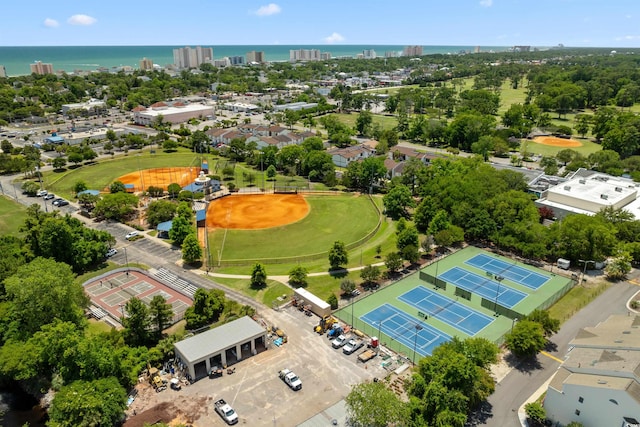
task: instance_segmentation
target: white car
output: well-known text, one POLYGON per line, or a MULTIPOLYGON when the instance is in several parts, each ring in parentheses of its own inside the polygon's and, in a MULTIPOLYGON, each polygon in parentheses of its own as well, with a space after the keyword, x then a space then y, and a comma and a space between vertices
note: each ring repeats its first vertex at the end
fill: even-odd
POLYGON ((139 232, 137 231, 133 231, 127 234, 126 234, 125 238, 128 240, 130 240, 135 237, 139 235, 139 232))
POLYGON ((105 257, 111 257, 117 254, 119 252, 114 248, 112 248, 108 250, 105 255, 107 256, 105 257))
POLYGON ((343 346, 347 343, 348 339, 345 335, 340 335, 335 339, 333 340, 332 345, 333 348, 337 349, 343 346))
POLYGON ((37 197, 43 197, 47 195, 48 193, 48 191, 46 190, 39 190, 36 194, 37 197))

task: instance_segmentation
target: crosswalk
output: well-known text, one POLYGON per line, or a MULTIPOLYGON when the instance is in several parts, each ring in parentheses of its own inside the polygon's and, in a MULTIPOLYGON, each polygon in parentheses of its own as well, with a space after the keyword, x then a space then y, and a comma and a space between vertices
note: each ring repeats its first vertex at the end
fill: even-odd
POLYGON ((173 289, 186 295, 192 298, 197 290, 198 287, 172 273, 164 268, 159 268, 154 274, 156 277, 165 283, 173 289))

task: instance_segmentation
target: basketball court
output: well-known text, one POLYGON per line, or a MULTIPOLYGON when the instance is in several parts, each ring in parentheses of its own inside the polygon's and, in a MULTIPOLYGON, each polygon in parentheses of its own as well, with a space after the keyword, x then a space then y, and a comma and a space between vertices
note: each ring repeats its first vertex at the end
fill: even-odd
POLYGON ((302 195, 296 194, 258 194, 256 195, 234 195, 214 200, 209 204, 206 217, 207 227, 226 229, 261 229, 275 227, 290 224, 301 220, 309 213, 310 207, 302 195))
POLYGON ((94 306, 99 307, 113 319, 119 321, 123 315, 124 306, 132 297, 136 297, 148 305, 156 295, 162 296, 168 304, 172 306, 175 321, 182 319, 187 308, 192 305, 192 300, 186 296, 174 290, 148 275, 136 270, 115 272, 101 277, 84 284, 84 288, 94 306))

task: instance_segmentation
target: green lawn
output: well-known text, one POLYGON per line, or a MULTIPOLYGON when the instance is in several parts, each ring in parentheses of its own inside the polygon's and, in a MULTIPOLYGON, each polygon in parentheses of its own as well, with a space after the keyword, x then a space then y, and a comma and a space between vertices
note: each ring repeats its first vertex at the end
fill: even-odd
POLYGON ((0 196, 0 235, 12 235, 17 236, 20 234, 18 230, 24 221, 24 212, 26 212, 26 207, 4 196, 0 196))
MULTIPOLYGON (((383 130, 391 129, 397 126, 397 118, 394 116, 390 116, 377 114, 373 114, 373 123, 380 125, 383 130)), ((354 129, 358 115, 357 113, 350 113, 352 114, 344 113, 331 114, 335 116, 340 120, 340 122, 354 129)))
POLYGON ((284 295, 289 299, 293 293, 291 288, 279 282, 271 280, 267 280, 267 285, 265 288, 258 290, 251 288, 249 279, 243 279, 215 278, 209 277, 216 282, 238 291, 252 298, 257 301, 269 306, 280 297, 284 295))
MULTIPOLYGON (((139 154, 130 151, 129 155, 101 161, 74 169, 67 169, 63 171, 48 171, 44 173, 44 181, 47 189, 62 197, 71 198, 76 197, 72 189, 77 181, 85 181, 91 189, 101 190, 107 187, 119 177, 126 174, 139 170, 162 167, 176 167, 199 166, 200 156, 190 151, 181 151, 173 153, 158 152, 152 155, 147 150, 139 154)), ((215 160, 209 159, 210 168, 214 168, 215 160)))
MULTIPOLYGON (((521 147, 521 151, 525 150, 525 143, 526 145, 526 151, 532 153, 544 156, 555 156, 560 151, 565 148, 545 145, 536 143, 532 141, 523 140, 521 147)), ((580 147, 572 147, 571 149, 576 151, 586 157, 592 153, 602 150, 602 146, 588 139, 574 138, 584 144, 580 147)))
POLYGON ((340 240, 347 244, 357 241, 374 229, 379 219, 378 213, 367 196, 356 196, 350 194, 337 196, 307 196, 306 199, 310 206, 310 213, 298 222, 284 226, 260 230, 216 230, 209 234, 209 245, 212 258, 217 261, 219 250, 223 260, 236 260, 291 257, 315 254, 328 251, 334 241, 340 240))

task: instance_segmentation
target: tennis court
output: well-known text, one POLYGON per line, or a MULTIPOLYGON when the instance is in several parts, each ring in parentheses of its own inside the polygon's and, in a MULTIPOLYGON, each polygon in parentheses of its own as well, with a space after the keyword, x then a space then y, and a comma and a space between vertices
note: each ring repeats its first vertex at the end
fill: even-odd
POLYGON ((415 349, 415 352, 423 356, 431 355, 434 349, 441 344, 452 340, 450 336, 406 314, 402 311, 386 303, 360 317, 359 318, 374 328, 376 328, 392 339, 399 342, 409 349, 415 349))
POLYGON ((465 263, 486 271, 495 275, 501 276, 531 289, 536 290, 546 283, 551 278, 519 266, 513 263, 509 263, 486 254, 479 254, 465 261, 465 263))
POLYGON ((471 336, 475 335, 491 323, 495 319, 491 317, 476 311, 454 300, 439 294, 423 286, 419 286, 399 296, 398 299, 438 319, 471 336))
POLYGON ((477 294, 488 300, 495 301, 499 304, 508 308, 512 308, 528 296, 525 293, 514 289, 493 280, 493 274, 490 278, 481 276, 458 267, 453 267, 437 277, 469 292, 477 294))

